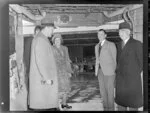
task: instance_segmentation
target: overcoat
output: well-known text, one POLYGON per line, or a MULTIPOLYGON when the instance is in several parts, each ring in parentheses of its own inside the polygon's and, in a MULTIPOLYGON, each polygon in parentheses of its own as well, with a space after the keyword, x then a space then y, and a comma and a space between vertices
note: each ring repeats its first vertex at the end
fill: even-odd
POLYGON ((60 98, 62 97, 64 93, 69 93, 71 89, 70 84, 70 75, 72 72, 71 66, 70 64, 71 60, 70 60, 68 52, 68 48, 65 46, 61 45, 60 48, 58 48, 54 45, 53 47, 55 51, 54 50, 55 55, 54 53, 55 57, 58 71, 58 80, 59 90, 59 94, 60 98))
POLYGON ((141 42, 136 40, 131 37, 127 42, 125 46, 123 48, 119 56, 118 65, 116 71, 116 97, 115 99, 116 103, 122 106, 129 107, 137 108, 142 106, 143 105, 142 90, 141 76, 141 72, 143 69, 143 57, 142 44, 141 42))
POLYGON ((73 61, 71 61, 69 56, 68 49, 66 46, 61 45, 61 47, 63 51, 65 59, 66 65, 66 71, 69 73, 73 73, 73 71, 71 67, 71 62, 73 61))
POLYGON ((29 78, 29 98, 30 108, 37 109, 45 109, 54 108, 58 107, 58 84, 57 71, 55 59, 53 54, 53 50, 51 45, 48 39, 44 34, 40 33, 33 39, 32 43, 31 50, 30 69, 29 78), (41 81, 44 80, 53 80, 53 84, 42 84, 41 81))

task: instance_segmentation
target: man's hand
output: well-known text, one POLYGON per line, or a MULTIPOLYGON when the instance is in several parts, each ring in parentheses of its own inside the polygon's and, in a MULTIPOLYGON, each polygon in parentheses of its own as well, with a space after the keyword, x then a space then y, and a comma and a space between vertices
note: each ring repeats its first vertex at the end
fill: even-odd
POLYGON ((72 77, 72 74, 71 73, 67 74, 70 76, 68 77, 72 77))
POLYGON ((98 69, 99 68, 95 67, 95 76, 99 75, 98 74, 98 69))
POLYGON ((49 85, 53 85, 53 80, 41 80, 41 82, 43 85, 47 85, 45 84, 49 85))

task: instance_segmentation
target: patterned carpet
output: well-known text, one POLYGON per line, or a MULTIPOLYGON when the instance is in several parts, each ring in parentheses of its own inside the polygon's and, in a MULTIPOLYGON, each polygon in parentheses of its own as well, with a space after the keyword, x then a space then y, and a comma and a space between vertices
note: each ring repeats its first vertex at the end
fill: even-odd
POLYGON ((98 77, 94 77, 96 76, 89 74, 85 74, 87 75, 80 75, 77 77, 76 78, 74 77, 71 78, 71 91, 68 101, 68 103, 83 103, 88 102, 94 100, 94 101, 97 100, 99 101, 100 99, 101 101, 99 89, 99 84, 97 78, 98 77))

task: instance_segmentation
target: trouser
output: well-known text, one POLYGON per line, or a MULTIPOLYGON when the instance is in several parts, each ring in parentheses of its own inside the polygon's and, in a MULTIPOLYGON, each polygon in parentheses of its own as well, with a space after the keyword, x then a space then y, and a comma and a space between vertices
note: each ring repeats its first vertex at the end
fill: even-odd
POLYGON ((126 110, 133 111, 138 111, 138 108, 131 108, 130 106, 128 110, 127 108, 129 107, 126 107, 118 105, 118 111, 128 111, 126 110))
POLYGON ((101 69, 99 69, 98 76, 99 83, 100 93, 102 97, 103 101, 103 104, 104 110, 109 111, 114 111, 114 85, 115 75, 110 75, 112 76, 108 75, 110 76, 106 75, 104 75, 101 69))

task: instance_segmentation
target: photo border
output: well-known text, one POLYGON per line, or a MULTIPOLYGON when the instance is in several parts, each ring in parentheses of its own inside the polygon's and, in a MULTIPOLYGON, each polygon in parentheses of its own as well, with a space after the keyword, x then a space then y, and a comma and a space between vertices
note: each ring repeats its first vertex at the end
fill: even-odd
POLYGON ((83 0, 85 1, 77 0, 63 0, 65 1, 57 0, 11 0, 13 1, 7 0, 0 0, 0 111, 9 111, 9 8, 9 4, 46 4, 88 4, 129 4, 138 4, 142 3, 144 5, 143 16, 143 72, 144 94, 144 111, 147 111, 148 109, 148 68, 148 27, 148 0, 129 0, 131 1, 123 0, 90 0, 83 0))

